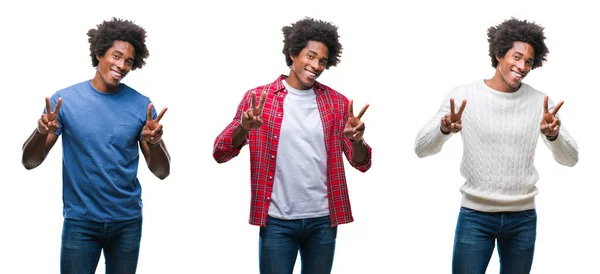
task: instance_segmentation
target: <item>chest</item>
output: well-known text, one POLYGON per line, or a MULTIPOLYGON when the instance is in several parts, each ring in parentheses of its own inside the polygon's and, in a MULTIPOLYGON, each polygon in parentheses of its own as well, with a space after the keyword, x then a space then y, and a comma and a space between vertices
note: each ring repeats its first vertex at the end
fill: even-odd
POLYGON ((542 108, 536 104, 529 103, 515 100, 514 101, 504 100, 483 100, 479 101, 469 102, 467 108, 463 114, 462 120, 463 130, 484 139, 496 139, 503 138, 508 140, 515 139, 522 137, 535 137, 539 133, 539 129, 542 116, 542 108))
POLYGON ((127 104, 117 101, 87 99, 89 100, 78 100, 70 101, 69 104, 64 103, 61 111, 63 130, 63 135, 66 141, 85 142, 103 144, 109 144, 121 147, 125 147, 135 145, 145 123, 144 112, 143 108, 134 104, 127 104))
POLYGON ((340 100, 335 100, 324 94, 317 94, 313 99, 286 97, 285 93, 281 92, 276 94, 272 97, 267 99, 263 112, 263 125, 271 131, 279 133, 285 120, 285 125, 283 130, 293 130, 305 132, 308 134, 317 134, 324 135, 327 139, 337 130, 341 130, 345 123, 344 119, 343 104, 340 100))

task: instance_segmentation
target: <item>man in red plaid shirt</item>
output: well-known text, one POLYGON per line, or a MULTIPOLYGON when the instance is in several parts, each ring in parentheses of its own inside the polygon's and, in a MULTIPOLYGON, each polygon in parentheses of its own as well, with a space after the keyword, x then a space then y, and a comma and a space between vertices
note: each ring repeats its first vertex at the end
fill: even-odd
POLYGON ((338 225, 353 222, 342 156, 343 154, 352 166, 364 173, 371 167, 371 149, 363 138, 365 124, 360 120, 368 107, 367 103, 355 117, 353 113, 353 103, 336 91, 316 81, 324 70, 338 64, 342 49, 336 25, 311 18, 305 18, 283 28, 284 42, 283 52, 290 70, 289 76, 282 75, 273 82, 246 92, 233 119, 215 140, 213 156, 218 163, 224 163, 237 156, 244 145, 250 144, 251 180, 251 193, 250 224, 260 225, 259 257, 260 273, 292 273, 299 250, 301 255, 302 273, 331 273, 338 225))

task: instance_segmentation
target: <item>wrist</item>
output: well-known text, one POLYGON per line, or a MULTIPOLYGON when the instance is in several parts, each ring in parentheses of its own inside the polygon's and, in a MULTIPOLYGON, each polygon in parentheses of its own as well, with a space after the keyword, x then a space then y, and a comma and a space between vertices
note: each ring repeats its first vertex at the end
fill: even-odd
POLYGON ((48 135, 48 132, 45 132, 41 131, 39 127, 36 127, 36 129, 37 133, 44 136, 48 135))
POLYGON ((352 144, 363 144, 364 140, 363 142, 363 138, 358 139, 360 140, 349 139, 352 144))
POLYGON ((447 135, 451 133, 449 130, 447 131, 446 132, 440 124, 440 131, 443 135, 447 135))
POLYGON ((548 141, 554 141, 558 138, 559 134, 558 134, 554 136, 549 136, 547 135, 545 136, 548 141))
POLYGON ((152 143, 146 140, 147 141, 145 141, 149 148, 150 147, 156 147, 160 146, 161 139, 159 139, 158 142, 154 143, 152 143))
POLYGON ((250 130, 250 126, 249 124, 247 129, 245 125, 244 124, 244 114, 242 114, 242 116, 240 118, 239 126, 240 126, 242 130, 249 132, 250 130))
POLYGON ((240 122, 239 125, 240 130, 244 133, 248 133, 250 130, 250 128, 246 128, 243 124, 244 123, 240 122))

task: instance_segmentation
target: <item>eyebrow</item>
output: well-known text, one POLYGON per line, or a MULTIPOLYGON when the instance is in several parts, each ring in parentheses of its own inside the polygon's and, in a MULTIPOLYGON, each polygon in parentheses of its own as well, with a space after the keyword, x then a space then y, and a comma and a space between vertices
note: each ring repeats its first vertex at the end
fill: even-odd
MULTIPOLYGON (((116 50, 113 50, 113 54, 116 53, 120 54, 122 57, 124 54, 118 50, 114 49, 116 50)), ((127 60, 133 60, 136 58, 132 57, 128 57, 127 60)))
MULTIPOLYGON (((524 54, 518 51, 514 51, 514 53, 521 55, 519 56, 524 56, 524 54)), ((532 57, 528 58, 529 61, 533 61, 536 60, 532 57)))

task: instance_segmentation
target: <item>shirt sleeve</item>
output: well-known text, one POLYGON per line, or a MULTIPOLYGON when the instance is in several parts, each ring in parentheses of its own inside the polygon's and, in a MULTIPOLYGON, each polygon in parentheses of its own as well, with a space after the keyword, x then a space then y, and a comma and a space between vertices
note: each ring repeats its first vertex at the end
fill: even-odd
POLYGON ((240 124, 240 120, 243 114, 248 108, 250 104, 250 97, 251 91, 248 91, 243 98, 239 104, 236 113, 231 122, 227 126, 216 138, 214 143, 213 152, 213 156, 215 160, 219 163, 223 163, 228 161, 235 157, 239 154, 242 147, 248 143, 248 139, 245 140, 242 145, 238 148, 233 145, 233 132, 236 127, 240 124))
POLYGON ((441 118, 450 113, 450 98, 454 98, 455 103, 458 102, 462 102, 464 96, 457 96, 457 90, 455 89, 448 94, 433 117, 429 121, 418 133, 415 142, 415 147, 414 149, 417 156, 421 158, 434 155, 440 152, 444 144, 454 133, 444 134, 440 131, 441 118))
POLYGON ((372 162, 372 149, 363 138, 363 141, 367 149, 367 156, 362 162, 358 162, 354 161, 353 156, 352 142, 345 136, 344 131, 344 127, 348 118, 348 112, 344 110, 348 110, 349 101, 344 96, 343 103, 342 119, 340 135, 343 141, 342 147, 344 155, 352 167, 362 172, 365 172, 370 169, 372 162))
MULTIPOLYGON (((561 122, 559 133, 557 139, 550 141, 540 132, 544 141, 545 145, 549 148, 553 155, 553 157, 559 164, 572 167, 578 162, 578 148, 576 143, 567 130, 564 126, 564 123, 561 122)), ((549 110, 551 113, 555 106, 551 99, 548 100, 549 110)), ((557 118, 561 119, 560 118, 557 112, 557 118)))
MULTIPOLYGON (((347 159, 351 166, 358 170, 362 172, 365 172, 370 169, 372 162, 372 150, 363 137, 363 141, 367 149, 367 157, 361 162, 355 162, 353 158, 353 154, 352 143, 347 137, 343 136, 344 141, 344 152, 347 159)), ((343 135, 343 131, 342 134, 343 135)))

